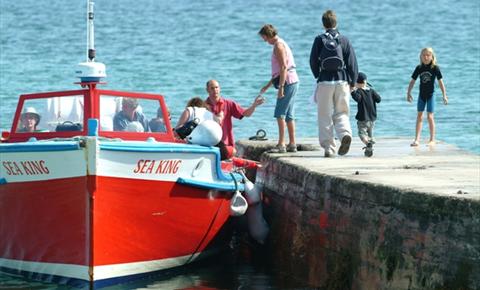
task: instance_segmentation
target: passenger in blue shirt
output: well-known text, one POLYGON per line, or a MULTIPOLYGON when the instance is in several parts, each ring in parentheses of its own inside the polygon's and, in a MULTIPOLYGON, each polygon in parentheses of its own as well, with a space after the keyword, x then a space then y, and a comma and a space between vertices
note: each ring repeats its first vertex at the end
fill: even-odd
POLYGON ((122 110, 117 113, 114 117, 113 122, 113 127, 114 131, 125 131, 144 132, 148 132, 149 129, 147 120, 143 113, 137 111, 138 105, 138 100, 135 98, 130 98, 126 97, 122 99, 122 110))
MULTIPOLYGON (((166 124, 165 123, 165 119, 163 118, 163 114, 162 109, 160 106, 157 111, 157 116, 156 118, 152 118, 149 122, 149 127, 152 132, 167 132, 166 124)), ((169 116, 168 117, 170 120, 170 112, 168 112, 169 116)))

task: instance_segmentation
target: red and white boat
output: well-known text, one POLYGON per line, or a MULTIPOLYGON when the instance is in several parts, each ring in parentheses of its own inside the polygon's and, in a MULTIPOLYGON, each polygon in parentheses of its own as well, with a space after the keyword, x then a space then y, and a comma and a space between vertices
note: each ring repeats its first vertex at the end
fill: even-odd
POLYGON ((105 76, 104 65, 94 62, 93 37, 93 4, 88 1, 89 45, 89 58, 80 68, 82 89, 76 90, 21 95, 10 132, 3 132, 0 148, 0 268, 3 272, 26 275, 31 278, 76 285, 93 289, 99 288, 150 273, 184 265, 214 250, 214 243, 231 214, 232 207, 239 206, 244 213, 244 199, 237 193, 244 189, 242 176, 234 172, 238 167, 220 160, 219 148, 187 144, 175 140, 169 118, 164 118, 164 128, 158 132, 130 132, 113 130, 114 115, 118 113, 118 106, 124 98, 137 99, 138 109, 148 120, 169 115, 164 99, 161 95, 97 89, 101 77, 105 76), (36 124, 35 132, 23 132, 25 113, 33 115, 36 124), (240 205, 232 203, 233 197, 238 198, 240 205))

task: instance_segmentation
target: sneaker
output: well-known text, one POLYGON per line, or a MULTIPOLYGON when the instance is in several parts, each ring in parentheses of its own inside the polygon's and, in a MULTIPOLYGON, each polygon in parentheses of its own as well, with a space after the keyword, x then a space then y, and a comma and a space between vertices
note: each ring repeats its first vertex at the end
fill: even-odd
POLYGON ((269 150, 268 149, 268 153, 285 153, 287 152, 286 147, 285 145, 281 145, 277 144, 276 146, 269 150))
POLYGON ((327 158, 331 158, 335 157, 335 151, 331 149, 325 149, 324 157, 327 158))
POLYGON ((371 157, 373 154, 373 144, 370 142, 369 142, 366 147, 362 148, 365 150, 364 155, 367 157, 371 157))
POLYGON ((346 135, 342 138, 341 142, 340 149, 339 147, 338 154, 340 155, 344 155, 348 153, 350 145, 352 140, 351 136, 347 135, 346 135))
POLYGON ((297 148, 296 144, 288 144, 286 148, 286 151, 289 152, 297 152, 297 148))

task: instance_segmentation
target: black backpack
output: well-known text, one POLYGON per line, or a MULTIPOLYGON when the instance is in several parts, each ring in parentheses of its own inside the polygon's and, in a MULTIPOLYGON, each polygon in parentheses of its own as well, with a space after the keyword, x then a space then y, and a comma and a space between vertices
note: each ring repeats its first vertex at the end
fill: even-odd
POLYGON ((320 63, 320 71, 336 72, 344 69, 345 66, 343 58, 343 54, 341 45, 338 38, 339 34, 337 33, 333 35, 327 32, 323 34, 322 33, 321 37, 323 44, 323 48, 320 53, 319 59, 320 63))

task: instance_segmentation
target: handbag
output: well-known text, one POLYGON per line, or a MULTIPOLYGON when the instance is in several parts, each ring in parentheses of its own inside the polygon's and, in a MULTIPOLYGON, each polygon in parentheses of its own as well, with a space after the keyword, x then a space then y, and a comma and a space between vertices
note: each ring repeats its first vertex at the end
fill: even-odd
POLYGON ((192 131, 196 128, 199 123, 199 120, 200 119, 196 118, 192 120, 187 122, 183 125, 180 127, 176 129, 174 129, 175 131, 181 139, 184 139, 191 134, 192 131))
POLYGON ((73 131, 82 131, 82 124, 78 123, 74 123, 70 121, 66 121, 62 123, 57 125, 55 130, 56 132, 73 131))
POLYGON ((180 127, 174 130, 178 135, 181 139, 184 139, 191 134, 191 133, 197 126, 200 122, 199 118, 196 118, 195 109, 195 107, 191 107, 193 108, 193 119, 189 121, 188 121, 180 127))
POLYGON ((280 76, 276 76, 278 77, 271 78, 273 79, 271 80, 273 85, 276 89, 279 89, 280 83, 279 85, 280 80, 280 76))
MULTIPOLYGON (((280 75, 277 76, 271 79, 271 81, 273 85, 276 89, 279 89, 280 85, 279 83, 280 81, 280 75)), ((293 66, 289 68, 288 67, 287 72, 295 71, 296 67, 293 66)), ((283 85, 285 85, 286 81, 286 78, 285 81, 283 85)))

